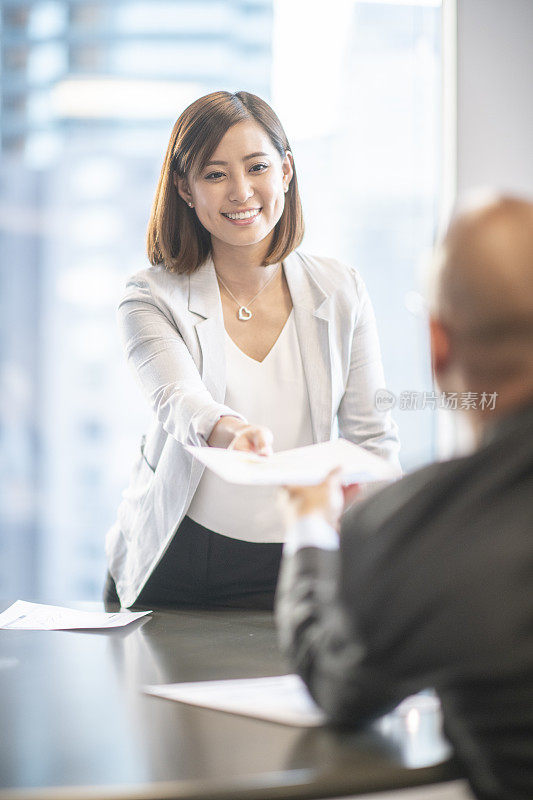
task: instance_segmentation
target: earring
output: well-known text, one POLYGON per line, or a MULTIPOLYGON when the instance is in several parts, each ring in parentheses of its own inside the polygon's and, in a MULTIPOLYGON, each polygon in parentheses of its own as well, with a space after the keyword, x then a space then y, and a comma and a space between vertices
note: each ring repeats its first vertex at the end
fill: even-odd
POLYGON ((188 206, 191 208, 193 208, 193 203, 190 201, 188 201, 188 206))

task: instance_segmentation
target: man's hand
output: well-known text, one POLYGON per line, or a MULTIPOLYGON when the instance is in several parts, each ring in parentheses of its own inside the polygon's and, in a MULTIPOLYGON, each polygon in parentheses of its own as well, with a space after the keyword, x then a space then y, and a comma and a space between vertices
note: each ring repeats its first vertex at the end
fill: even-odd
POLYGON ((340 519, 344 506, 344 496, 340 480, 340 469, 338 468, 329 473, 326 479, 318 485, 302 487, 292 486, 285 487, 288 498, 288 524, 292 523, 295 519, 312 514, 317 514, 321 516, 334 528, 338 530, 340 519))
POLYGON ((359 491, 359 484, 342 485, 340 479, 340 467, 330 472, 325 480, 320 484, 307 487, 289 486, 285 487, 288 499, 287 523, 290 524, 297 518, 312 514, 319 514, 334 528, 338 531, 340 526, 340 519, 344 510, 353 503, 359 491))

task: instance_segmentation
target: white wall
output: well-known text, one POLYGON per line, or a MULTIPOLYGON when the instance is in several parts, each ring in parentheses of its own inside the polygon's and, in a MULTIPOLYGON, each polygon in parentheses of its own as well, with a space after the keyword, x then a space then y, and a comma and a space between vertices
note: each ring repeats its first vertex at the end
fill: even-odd
POLYGON ((488 186, 533 196, 533 0, 456 0, 457 28, 457 191, 459 199, 466 191, 479 186, 488 186))
MULTIPOLYGON (((444 49, 443 164, 442 202, 440 228, 443 234, 456 199, 460 200, 471 190, 487 187, 533 197, 533 0, 443 0, 444 49)), ((437 425, 437 453, 440 458, 468 452, 474 445, 470 431, 463 418, 450 412, 440 412, 437 425)))

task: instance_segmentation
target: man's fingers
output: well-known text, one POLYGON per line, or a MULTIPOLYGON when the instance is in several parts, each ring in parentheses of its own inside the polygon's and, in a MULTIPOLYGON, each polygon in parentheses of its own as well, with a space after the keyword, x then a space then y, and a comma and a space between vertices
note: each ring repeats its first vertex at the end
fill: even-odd
POLYGON ((351 484, 341 487, 343 492, 345 505, 351 504, 356 497, 360 491, 360 484, 354 483, 356 484, 351 484))
POLYGON ((283 486, 282 488, 287 494, 289 499, 295 499, 301 496, 307 489, 301 487, 295 486, 283 486))
POLYGON ((282 488, 288 493, 289 497, 297 497, 308 491, 312 491, 321 488, 327 488, 331 483, 340 479, 341 471, 341 467, 337 466, 331 470, 326 476, 325 479, 318 484, 301 486, 295 485, 287 485, 282 488))
POLYGON ((340 479, 341 471, 342 471, 340 466, 336 466, 330 471, 326 477, 326 482, 332 481, 333 480, 340 479))

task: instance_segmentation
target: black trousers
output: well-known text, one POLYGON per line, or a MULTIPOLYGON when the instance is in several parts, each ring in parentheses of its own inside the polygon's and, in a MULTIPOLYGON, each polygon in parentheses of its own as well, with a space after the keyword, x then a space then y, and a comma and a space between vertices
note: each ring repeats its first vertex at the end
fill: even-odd
MULTIPOLYGON (((281 558, 282 545, 277 543, 256 543, 238 540, 210 531, 186 516, 180 525, 167 550, 149 578, 136 601, 135 606, 168 606, 222 607, 272 609, 281 558)), ((106 605, 112 605, 119 602, 114 581, 109 572, 103 594, 106 605)))

